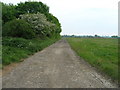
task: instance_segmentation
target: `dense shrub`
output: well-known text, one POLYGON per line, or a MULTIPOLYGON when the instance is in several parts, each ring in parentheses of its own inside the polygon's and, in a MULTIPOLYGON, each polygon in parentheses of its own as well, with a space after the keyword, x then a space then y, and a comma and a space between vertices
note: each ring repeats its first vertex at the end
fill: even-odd
POLYGON ((16 18, 15 14, 16 14, 15 6, 12 4, 5 4, 0 2, 0 4, 2 7, 2 23, 5 24, 7 22, 16 18))
POLYGON ((46 36, 50 37, 53 36, 53 35, 61 32, 60 28, 55 24, 48 21, 47 20, 46 16, 44 14, 38 13, 36 14, 28 14, 20 15, 20 18, 24 20, 32 25, 37 35, 37 36, 42 37, 46 37, 46 36))
POLYGON ((15 47, 20 48, 24 48, 28 46, 28 44, 29 46, 28 41, 30 41, 22 38, 12 38, 8 37, 10 38, 3 38, 2 43, 2 45, 7 46, 15 47))
POLYGON ((60 24, 58 19, 50 13, 45 13, 45 15, 47 18, 47 20, 57 25, 57 26, 61 27, 61 24, 60 24))
POLYGON ((35 37, 35 34, 33 30, 32 29, 31 25, 23 20, 13 20, 11 21, 6 23, 3 27, 3 36, 7 36, 16 37, 20 37, 28 39, 35 37))

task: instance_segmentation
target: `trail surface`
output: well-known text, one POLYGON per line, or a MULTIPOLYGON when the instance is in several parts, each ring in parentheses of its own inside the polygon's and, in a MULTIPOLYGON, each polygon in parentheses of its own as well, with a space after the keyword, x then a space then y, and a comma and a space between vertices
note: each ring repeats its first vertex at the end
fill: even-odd
POLYGON ((117 87, 111 83, 101 75, 98 73, 88 64, 83 60, 78 57, 70 47, 66 40, 63 40, 63 39, 48 47, 43 50, 28 58, 21 63, 10 72, 3 76, 3 88, 110 88, 117 87))

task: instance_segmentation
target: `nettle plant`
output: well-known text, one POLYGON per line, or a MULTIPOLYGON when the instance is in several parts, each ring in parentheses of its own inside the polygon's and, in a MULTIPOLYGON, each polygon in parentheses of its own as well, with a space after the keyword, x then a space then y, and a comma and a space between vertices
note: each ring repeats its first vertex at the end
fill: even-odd
POLYGON ((40 37, 47 37, 45 36, 49 37, 57 32, 55 31, 59 29, 58 28, 57 25, 54 24, 48 21, 47 20, 46 16, 44 14, 38 13, 36 14, 26 14, 20 15, 20 19, 22 19, 31 24, 33 28, 33 30, 35 30, 36 35, 40 37))

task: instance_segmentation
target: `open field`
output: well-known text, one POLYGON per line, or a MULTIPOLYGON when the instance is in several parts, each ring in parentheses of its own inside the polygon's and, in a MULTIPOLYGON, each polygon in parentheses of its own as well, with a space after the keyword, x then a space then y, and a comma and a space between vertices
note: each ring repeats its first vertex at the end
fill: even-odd
POLYGON ((73 50, 75 50, 76 53, 81 57, 91 64, 93 66, 97 67, 100 71, 104 72, 114 80, 118 80, 118 40, 116 39, 99 38, 67 38, 67 39, 73 50))

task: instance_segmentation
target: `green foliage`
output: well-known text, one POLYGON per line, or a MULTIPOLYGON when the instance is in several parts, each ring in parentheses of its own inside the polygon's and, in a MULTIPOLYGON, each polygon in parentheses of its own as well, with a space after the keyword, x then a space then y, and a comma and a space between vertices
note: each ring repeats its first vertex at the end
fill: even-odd
POLYGON ((2 55, 3 59, 2 57, 2 62, 3 66, 6 65, 11 64, 13 62, 20 62, 20 59, 25 58, 27 58, 28 55, 27 54, 28 52, 18 48, 7 46, 3 46, 2 52, 3 51, 2 55))
POLYGON ((3 43, 2 54, 2 59, 3 59, 2 61, 3 65, 7 65, 14 62, 20 62, 23 58, 27 58, 28 56, 29 55, 34 54, 34 53, 39 51, 55 42, 60 38, 53 39, 52 37, 51 39, 49 38, 43 39, 45 40, 37 39, 31 39, 31 40, 20 38, 13 38, 7 37, 9 38, 3 38, 2 45, 3 43))
POLYGON ((38 13, 36 14, 28 14, 20 15, 20 18, 31 24, 33 26, 33 30, 35 31, 37 36, 42 38, 46 37, 50 37, 53 36, 58 35, 61 31, 59 27, 60 26, 58 26, 55 24, 48 21, 47 20, 46 16, 44 14, 38 13))
POLYGON ((96 67, 100 70, 104 72, 113 79, 116 80, 118 79, 118 40, 116 39, 107 39, 103 38, 105 39, 99 38, 67 38, 67 39, 71 46, 77 53, 80 56, 87 61, 92 65, 96 67))
MULTIPOLYGON (((22 2, 17 4, 17 5, 9 4, 9 5, 8 4, 1 3, 2 4, 2 11, 4 12, 2 14, 3 17, 2 17, 2 22, 5 27, 6 30, 2 31, 5 32, 7 29, 9 32, 10 30, 8 30, 9 29, 9 26, 10 28, 13 28, 15 26, 11 25, 12 27, 10 27, 10 24, 11 22, 8 21, 14 20, 12 19, 21 18, 22 15, 22 19, 26 20, 28 23, 31 23, 32 26, 32 29, 35 29, 33 31, 35 31, 36 34, 37 34, 36 36, 40 37, 40 38, 50 37, 53 36, 53 35, 56 36, 56 35, 60 35, 60 32, 61 32, 61 26, 58 19, 50 13, 49 13, 49 7, 46 4, 43 4, 42 2, 36 2, 36 1, 32 1, 32 2, 31 1, 27 1, 23 3, 22 2), (5 23, 7 23, 6 25, 4 25, 5 23), (9 24, 7 22, 9 22, 9 24), (27 16, 25 17, 25 16, 27 16), (9 25, 7 26, 7 25, 9 25), (29 19, 30 19, 30 20, 29 19)), ((19 36, 20 34, 19 35, 12 35, 13 37, 16 37, 17 36, 17 37, 21 37, 21 36, 19 36)), ((8 36, 11 36, 11 34, 10 35, 5 33, 3 35, 7 36, 8 35, 8 36)), ((30 37, 30 36, 27 37, 27 34, 26 34, 26 37, 25 37, 25 33, 23 37, 25 37, 26 38, 27 37, 27 38, 30 37)), ((28 25, 26 27, 24 26, 25 29, 28 28, 28 25)), ((16 26, 17 24, 15 24, 16 26)), ((18 32, 18 30, 16 32, 18 32)), ((22 30, 20 30, 21 32, 22 30)), ((30 35, 29 33, 28 35, 30 35)), ((31 38, 32 38, 32 35, 31 38)), ((20 29, 22 29, 20 28, 20 29)), ((23 26, 23 25, 22 26, 23 26)), ((3 28, 4 29, 4 28, 3 28)), ((16 28, 15 28, 16 29, 16 28)), ((8 32, 7 33, 8 33, 8 32)), ((26 32, 25 32, 26 33, 26 32)), ((18 34, 18 33, 17 33, 18 34)))
POLYGON ((16 12, 15 10, 15 6, 12 4, 6 5, 8 4, 1 3, 2 5, 2 19, 4 21, 2 21, 4 25, 5 23, 16 18, 15 16, 16 12))
POLYGON ((96 35, 93 37, 101 37, 97 35, 96 35))
MULTIPOLYGON (((61 26, 58 19, 50 13, 49 12, 49 7, 45 4, 44 4, 41 2, 31 1, 33 2, 29 1, 27 1, 23 3, 22 2, 15 6, 16 5, 8 4, 10 5, 2 3, 1 2, 2 6, 2 12, 3 10, 2 17, 3 15, 2 19, 3 25, 6 27, 4 28, 3 29, 3 33, 5 34, 2 35, 7 36, 7 35, 9 36, 18 37, 22 37, 22 36, 20 36, 21 33, 20 33, 16 35, 15 34, 17 32, 20 30, 22 32, 21 27, 18 31, 15 27, 14 25, 10 25, 12 21, 10 21, 17 18, 21 18, 22 15, 22 19, 26 20, 26 21, 32 25, 33 32, 34 30, 37 35, 36 36, 42 38, 54 36, 58 35, 59 37, 61 30, 61 26), (7 31, 12 31, 8 29, 10 28, 8 27, 16 29, 16 31, 13 36, 12 34, 11 36, 11 32, 10 35, 8 33, 10 33, 5 31, 8 30, 7 31), (6 23, 8 24, 4 25, 6 23), (5 33, 4 32, 5 32, 7 33, 5 33)), ((29 38, 30 36, 29 36, 27 37, 27 33, 25 36, 26 31, 25 33, 24 31, 24 36, 23 36, 25 38, 29 38)), ((24 29, 26 29, 30 31, 30 30, 26 28, 28 28, 28 24, 25 28, 25 24, 24 26, 24 29)), ((33 37, 35 36, 32 36, 31 35, 31 39, 33 37)), ((15 24, 16 26, 19 24, 15 24)), ((22 28, 23 30, 23 26, 22 24, 22 28)), ((30 35, 29 33, 28 36, 29 34, 30 35)))
POLYGON ((114 36, 116 35, 110 37, 114 38, 118 38, 118 36, 114 36))
POLYGON ((24 3, 20 3, 17 5, 9 4, 5 4, 1 2, 0 3, 2 6, 2 16, 3 24, 5 24, 7 22, 16 18, 19 18, 19 15, 23 14, 32 13, 38 13, 39 12, 45 14, 45 13, 49 13, 49 7, 45 4, 44 4, 41 2, 33 2, 35 1, 31 2, 27 1, 24 3))
POLYGON ((46 15, 47 20, 56 25, 57 26, 53 28, 57 29, 55 31, 56 33, 60 33, 62 31, 61 28, 61 24, 60 24, 58 19, 50 13, 46 13, 45 15, 46 15))
POLYGON ((35 34, 33 30, 32 29, 31 25, 23 20, 13 20, 11 21, 6 23, 3 27, 3 36, 7 36, 16 37, 21 37, 29 39, 35 37, 35 34))
POLYGON ((44 13, 49 13, 49 7, 41 2, 37 2, 35 1, 31 2, 27 1, 24 3, 19 3, 16 8, 17 13, 17 17, 22 14, 33 13, 39 13, 37 12, 44 13))
POLYGON ((45 15, 46 15, 48 21, 50 21, 50 22, 55 24, 60 27, 61 27, 61 24, 60 24, 58 19, 50 13, 46 13, 45 15))
POLYGON ((28 1, 24 3, 20 3, 17 5, 7 4, 1 3, 0 4, 2 4, 2 12, 3 10, 2 17, 3 15, 2 20, 0 20, 3 24, 2 34, 3 36, 3 42, 2 40, 3 48, 2 47, 3 54, 2 52, 3 65, 7 65, 14 62, 18 62, 22 60, 21 59, 25 58, 29 55, 33 54, 38 51, 39 51, 55 42, 56 41, 60 38, 61 27, 59 22, 57 18, 51 14, 49 12, 49 7, 41 2, 35 2, 28 1))

